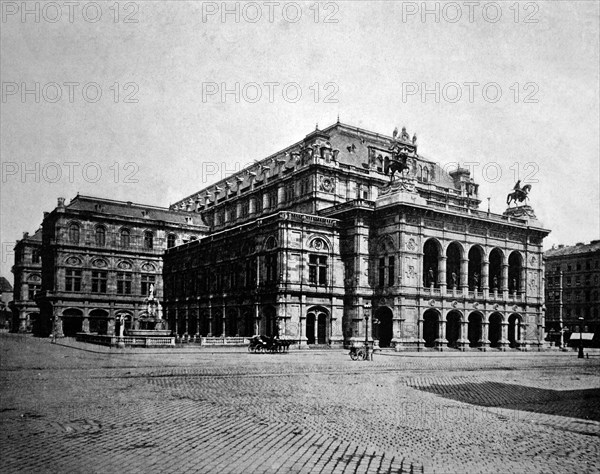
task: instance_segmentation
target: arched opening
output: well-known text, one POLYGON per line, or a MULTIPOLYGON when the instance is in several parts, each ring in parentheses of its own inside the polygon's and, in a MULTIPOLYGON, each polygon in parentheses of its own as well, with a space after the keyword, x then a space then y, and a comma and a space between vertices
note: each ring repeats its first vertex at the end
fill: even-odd
POLYGON ((317 344, 327 344, 327 315, 324 313, 319 313, 318 317, 317 338, 317 344))
POLYGON ((232 310, 227 312, 226 323, 226 336, 234 337, 238 335, 237 312, 232 310))
POLYGON ((306 320, 306 335, 308 344, 328 344, 329 330, 328 332, 329 318, 329 314, 325 309, 317 307, 309 309, 306 320))
POLYGON ((489 329, 488 336, 490 343, 490 347, 499 347, 499 343, 502 337, 502 322, 503 318, 500 313, 493 313, 489 319, 489 329))
POLYGON ((80 310, 75 308, 71 308, 63 311, 62 315, 62 319, 63 335, 70 337, 74 337, 78 332, 82 332, 82 328, 83 312, 80 310))
POLYGON ((446 261, 446 277, 447 287, 450 289, 457 289, 460 285, 460 268, 462 256, 462 250, 460 245, 456 242, 452 242, 448 247, 446 253, 447 260, 446 261))
POLYGON ((311 345, 315 343, 315 328, 316 316, 313 312, 308 312, 306 320, 306 330, 307 344, 311 345))
POLYGON ((458 348, 458 341, 460 337, 460 328, 462 317, 461 313, 457 311, 451 311, 446 318, 446 333, 445 337, 448 342, 448 347, 454 348, 458 348))
POLYGON ((491 291, 499 290, 501 286, 502 271, 502 267, 503 255, 500 249, 494 248, 491 252, 489 258, 489 273, 488 284, 491 291))
POLYGON ((482 329, 483 315, 478 312, 474 312, 469 315, 468 324, 468 338, 470 347, 478 347, 482 344, 480 343, 483 334, 482 329))
POLYGON ((108 312, 104 310, 100 309, 95 309, 89 312, 89 332, 104 335, 108 334, 108 312))
POLYGON ((218 337, 223 336, 223 332, 222 315, 221 311, 216 311, 212 313, 212 334, 214 337, 218 337))
POLYGON ((425 347, 435 347, 435 342, 439 335, 439 315, 437 311, 431 309, 425 312, 423 320, 423 338, 425 342, 425 347))
POLYGON ((521 339, 522 334, 521 333, 521 316, 517 314, 512 314, 508 320, 508 334, 507 334, 510 347, 514 348, 518 347, 518 343, 521 339))
POLYGON ((510 254, 508 262, 509 267, 508 270, 508 276, 509 280, 508 284, 509 290, 512 294, 520 291, 521 284, 521 280, 523 261, 521 254, 515 251, 510 254))
POLYGON ((200 318, 200 330, 199 332, 201 336, 206 337, 207 337, 210 332, 210 321, 209 316, 207 312, 202 312, 200 318))
POLYGON ((469 251, 468 257, 469 261, 468 266, 468 285, 470 291, 477 291, 481 286, 481 277, 483 256, 483 252, 480 246, 473 246, 469 251))
POLYGON ((390 308, 382 307, 375 312, 373 320, 373 337, 379 340, 379 347, 383 348, 390 347, 393 336, 393 314, 390 308))
POLYGON ((433 239, 430 239, 425 242, 423 253, 424 251, 423 262, 423 286, 426 287, 439 287, 438 278, 438 265, 440 254, 441 254, 438 242, 433 239))
POLYGON ((278 331, 276 317, 276 311, 273 306, 269 306, 263 309, 264 321, 264 333, 266 336, 273 337, 278 336, 278 331))
POLYGON ((251 311, 246 311, 243 315, 243 325, 244 329, 243 334, 246 337, 250 337, 254 335, 254 319, 251 311))
POLYGON ((32 313, 27 314, 26 327, 26 331, 28 332, 32 332, 34 328, 38 326, 39 324, 40 315, 37 311, 32 313))
POLYGON ((198 333, 197 316, 197 309, 193 309, 189 311, 188 320, 188 334, 191 335, 195 335, 198 333))
POLYGON ((175 246, 176 240, 176 235, 174 234, 169 234, 167 238, 167 248, 171 248, 175 246))

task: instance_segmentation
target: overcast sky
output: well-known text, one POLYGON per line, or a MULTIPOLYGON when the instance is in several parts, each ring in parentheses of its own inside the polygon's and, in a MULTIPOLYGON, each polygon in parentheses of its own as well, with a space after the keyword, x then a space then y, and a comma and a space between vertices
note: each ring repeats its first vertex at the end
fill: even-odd
POLYGON ((551 232, 545 247, 600 238, 599 155, 599 9, 597 1, 513 2, 447 3, 423 2, 228 2, 226 15, 222 2, 77 2, 70 7, 63 3, 25 2, 30 12, 24 14, 22 2, 1 2, 1 207, 2 275, 10 277, 14 241, 39 226, 44 212, 54 209, 57 197, 73 198, 77 193, 166 206, 248 164, 303 138, 318 125, 323 128, 337 121, 388 134, 405 124, 410 134, 417 133, 420 154, 441 164, 458 162, 473 169, 485 210, 490 196, 492 212, 502 213, 517 176, 533 185, 530 200, 538 217, 551 232))

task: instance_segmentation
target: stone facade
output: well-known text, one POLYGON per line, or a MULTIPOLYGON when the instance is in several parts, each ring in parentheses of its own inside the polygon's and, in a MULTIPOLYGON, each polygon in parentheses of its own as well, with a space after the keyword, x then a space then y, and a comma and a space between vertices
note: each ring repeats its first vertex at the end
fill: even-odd
POLYGON ((207 230, 198 217, 169 209, 77 195, 67 206, 61 198, 56 208, 45 215, 42 226, 42 288, 36 299, 40 312, 39 323, 32 330, 40 335, 72 336, 79 332, 114 335, 116 331, 115 321, 124 321, 127 328, 135 329, 146 308, 145 301, 153 284, 157 298, 163 298, 162 257, 167 246, 173 246, 204 236, 207 230))
POLYGON ((582 326, 584 332, 595 333, 595 341, 600 343, 600 240, 595 240, 588 244, 580 243, 574 246, 558 246, 547 251, 544 256, 546 264, 546 328, 551 339, 556 345, 566 344, 571 333, 579 332, 582 326))
POLYGON ((11 328, 12 332, 31 332, 33 326, 38 323, 39 311, 35 298, 41 287, 42 280, 41 276, 42 270, 41 254, 42 240, 42 231, 40 227, 32 236, 25 232, 23 238, 16 243, 14 251, 15 259, 12 271, 14 276, 13 297, 10 307, 13 315, 11 328))
POLYGON ((543 295, 544 287, 542 240, 548 234, 528 205, 511 207, 502 215, 479 211, 478 186, 464 168, 450 173, 418 154, 416 136, 411 139, 404 129, 390 137, 338 123, 323 130, 315 130, 301 141, 173 205, 172 209, 200 216, 210 229, 207 237, 165 252, 164 278, 166 282, 165 307, 171 327, 180 335, 247 335, 263 333, 296 339, 300 344, 350 345, 367 340, 399 350, 432 347, 439 349, 541 348, 544 337, 543 295))

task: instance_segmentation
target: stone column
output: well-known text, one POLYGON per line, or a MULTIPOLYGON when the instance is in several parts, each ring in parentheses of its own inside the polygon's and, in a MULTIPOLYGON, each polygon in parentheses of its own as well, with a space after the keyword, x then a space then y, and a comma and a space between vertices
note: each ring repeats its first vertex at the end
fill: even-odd
POLYGON ((306 316, 303 312, 302 314, 301 312, 299 320, 298 333, 299 346, 306 346, 307 344, 306 329, 306 316))
POLYGON ((212 337, 214 333, 214 323, 212 311, 212 306, 211 301, 209 298, 207 310, 208 308, 208 333, 207 337, 212 337))
POLYGON ((256 198, 255 196, 251 196, 249 200, 249 207, 248 205, 249 212, 249 216, 253 216, 255 214, 256 210, 256 198))
POLYGON ((505 351, 507 346, 509 345, 509 342, 507 338, 508 322, 504 321, 502 321, 501 326, 501 337, 499 342, 499 346, 500 350, 505 351))
POLYGON ((82 332, 85 333, 89 333, 89 316, 88 318, 87 316, 83 318, 82 323, 82 332))
POLYGON ((441 256, 438 261, 438 282, 440 289, 440 294, 445 294, 447 285, 446 284, 446 270, 447 256, 441 256))
POLYGON ((481 350, 486 351, 490 344, 489 337, 489 322, 488 322, 484 320, 482 323, 482 335, 480 341, 479 340, 481 350))
POLYGON ((502 266, 502 272, 500 286, 503 295, 503 299, 507 299, 508 295, 509 281, 508 282, 509 276, 509 271, 508 273, 509 267, 508 263, 503 263, 502 266))
POLYGON ((469 260, 467 259, 461 259, 460 283, 460 285, 463 295, 467 295, 468 293, 468 268, 469 260))
POLYGON ((461 320, 459 324, 460 330, 458 342, 458 345, 461 351, 465 351, 466 349, 469 345, 469 341, 467 337, 468 333, 468 321, 466 320, 461 320))
POLYGON ((445 337, 446 326, 446 322, 441 316, 438 323, 438 340, 437 338, 435 342, 437 350, 443 351, 444 347, 446 346, 448 342, 446 338, 445 337))
POLYGON ((222 330, 221 334, 223 338, 224 337, 226 336, 226 316, 227 318, 226 309, 225 300, 223 300, 222 309, 222 322, 221 320, 222 326, 222 330))
POLYGON ((484 292, 484 296, 488 297, 487 296, 487 294, 489 290, 489 260, 485 259, 482 263, 482 274, 480 280, 479 290, 484 292))
POLYGON ((254 306, 254 334, 259 336, 260 332, 260 316, 259 305, 257 302, 254 306))
POLYGON ((422 348, 424 347, 425 341, 423 335, 423 331, 424 321, 421 316, 418 316, 418 321, 417 319, 418 327, 418 331, 417 348, 418 352, 422 348))

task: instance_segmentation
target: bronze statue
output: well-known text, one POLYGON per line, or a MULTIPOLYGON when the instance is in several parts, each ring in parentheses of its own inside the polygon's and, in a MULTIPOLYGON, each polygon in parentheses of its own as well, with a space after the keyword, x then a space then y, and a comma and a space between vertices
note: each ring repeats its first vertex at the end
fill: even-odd
POLYGON ((394 153, 392 160, 391 159, 388 166, 388 170, 390 173, 390 184, 394 180, 394 176, 397 171, 401 175, 406 170, 410 168, 410 166, 408 163, 408 155, 405 153, 397 153, 399 154, 394 153))
POLYGON ((507 194, 507 205, 511 205, 511 202, 519 203, 524 201, 528 198, 528 194, 532 187, 529 183, 521 188, 520 183, 522 181, 518 180, 514 187, 514 192, 507 194))

